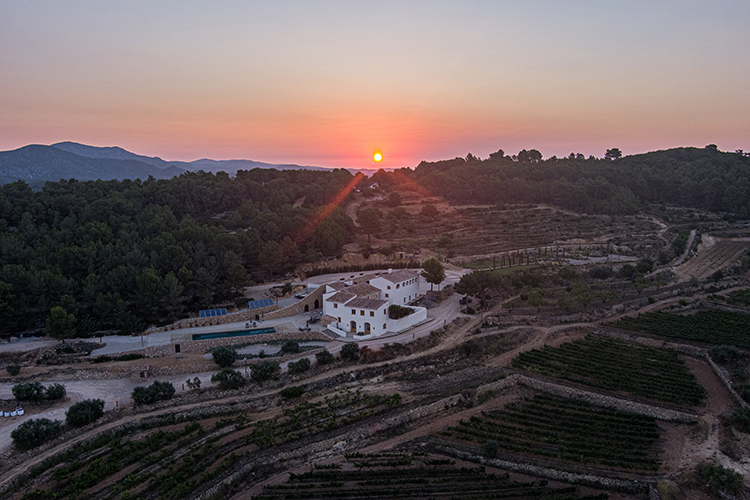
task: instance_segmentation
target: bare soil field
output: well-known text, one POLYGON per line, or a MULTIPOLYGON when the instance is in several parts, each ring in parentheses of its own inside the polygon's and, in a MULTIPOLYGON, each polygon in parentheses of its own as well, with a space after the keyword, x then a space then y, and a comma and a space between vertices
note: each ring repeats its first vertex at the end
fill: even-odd
POLYGON ((703 235, 703 242, 699 247, 697 254, 692 258, 674 270, 681 279, 686 280, 694 277, 700 280, 710 277, 714 272, 724 269, 735 262, 750 249, 750 239, 730 239, 715 237, 708 235, 703 235))

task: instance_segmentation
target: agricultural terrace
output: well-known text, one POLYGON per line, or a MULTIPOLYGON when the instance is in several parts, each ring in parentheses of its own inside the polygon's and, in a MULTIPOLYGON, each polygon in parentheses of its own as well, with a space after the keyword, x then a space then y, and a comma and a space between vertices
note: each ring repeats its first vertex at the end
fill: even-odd
POLYGON ((614 391, 620 391, 655 400, 690 406, 701 404, 706 392, 675 352, 667 349, 631 344, 620 340, 598 335, 589 335, 584 339, 563 344, 558 347, 546 346, 519 354, 511 363, 513 367, 598 388, 614 391))
POLYGON ((676 269, 675 272, 684 279, 692 277, 699 279, 705 279, 718 270, 722 269, 730 265, 739 259, 750 247, 750 242, 746 241, 736 241, 714 238, 706 235, 704 244, 707 248, 700 250, 698 254, 676 269), (710 247, 707 243, 711 243, 710 247))
POLYGON ((436 203, 439 214, 433 217, 420 215, 423 205, 404 205, 392 210, 385 209, 382 238, 406 248, 428 248, 444 250, 449 255, 478 255, 541 247, 569 242, 577 246, 582 241, 596 242, 596 248, 607 248, 606 241, 617 239, 622 246, 642 245, 646 242, 660 247, 664 243, 656 237, 659 227, 647 217, 639 215, 634 216, 580 215, 545 206, 529 205, 509 205, 506 209, 495 206, 452 206, 445 203, 436 203))
POLYGON ((469 421, 461 420, 458 426, 437 433, 444 438, 482 447, 483 453, 493 455, 497 450, 527 454, 587 464, 645 471, 655 471, 660 467, 653 447, 659 438, 659 428, 654 418, 593 406, 585 402, 547 395, 538 395, 505 405, 505 409, 482 413, 470 417, 469 421))
POLYGON ((184 498, 209 486, 241 466, 244 460, 252 460, 265 453, 264 449, 270 446, 296 440, 325 431, 331 431, 387 410, 400 402, 400 395, 375 396, 348 391, 342 391, 317 403, 305 402, 283 410, 283 415, 270 419, 253 421, 251 417, 241 412, 219 418, 179 422, 175 415, 158 418, 131 428, 102 435, 92 441, 49 458, 17 479, 8 494, 18 492, 14 498, 21 498, 21 491, 40 491, 33 498, 62 500, 85 497, 113 498, 121 492, 124 498, 140 497, 170 499, 184 498))
POLYGON ((576 486, 550 486, 547 480, 527 481, 512 480, 508 473, 501 474, 487 473, 484 467, 457 467, 452 459, 432 458, 425 455, 395 454, 366 454, 355 453, 346 455, 348 463, 343 464, 316 465, 313 470, 300 474, 291 474, 287 482, 280 485, 266 485, 261 495, 253 496, 253 500, 348 499, 364 498, 373 499, 410 498, 414 499, 459 498, 469 500, 476 499, 499 498, 514 500, 542 498, 548 500, 607 500, 610 496, 605 493, 583 495, 576 486))
POLYGON ((750 314, 714 310, 697 312, 696 314, 686 316, 662 312, 651 312, 640 314, 636 318, 624 317, 607 325, 627 330, 716 345, 730 345, 738 347, 750 348, 750 314))

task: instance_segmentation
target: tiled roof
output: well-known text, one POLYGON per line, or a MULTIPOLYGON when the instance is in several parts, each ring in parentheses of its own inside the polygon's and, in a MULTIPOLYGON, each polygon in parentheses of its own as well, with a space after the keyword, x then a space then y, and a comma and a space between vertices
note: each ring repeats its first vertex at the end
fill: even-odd
POLYGON ((358 308, 361 309, 376 310, 383 306, 383 305, 388 304, 387 300, 374 299, 364 298, 356 298, 346 303, 346 307, 358 308))
POLYGON ((347 286, 345 283, 341 282, 334 282, 330 283, 325 284, 332 289, 335 290, 340 290, 346 288, 347 286))
POLYGON ((340 291, 327 299, 328 302, 345 303, 351 299, 356 297, 356 295, 348 292, 349 291, 340 291))

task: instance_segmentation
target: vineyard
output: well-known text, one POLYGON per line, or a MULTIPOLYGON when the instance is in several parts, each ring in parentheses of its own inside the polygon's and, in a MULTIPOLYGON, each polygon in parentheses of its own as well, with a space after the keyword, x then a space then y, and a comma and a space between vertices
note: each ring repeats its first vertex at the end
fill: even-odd
POLYGON ((38 500, 78 498, 151 498, 172 499, 183 498, 209 485, 238 467, 246 459, 253 459, 269 446, 296 440, 325 431, 330 431, 383 412, 400 403, 400 395, 370 396, 359 392, 343 391, 316 403, 305 402, 283 410, 282 416, 254 422, 244 413, 199 421, 177 422, 174 415, 142 424, 137 427, 103 435, 93 441, 47 459, 17 479, 12 491, 32 489, 34 497, 22 496, 38 500))
POLYGON ((495 448, 512 453, 522 453, 588 464, 592 464, 624 469, 656 471, 660 465, 652 448, 659 438, 659 429, 654 418, 636 415, 594 406, 584 402, 546 395, 538 396, 507 404, 504 409, 481 413, 470 417, 469 421, 460 420, 459 426, 438 433, 443 437, 483 447, 484 453, 491 454, 495 448))
POLYGON ((563 344, 559 347, 546 346, 519 354, 511 363, 513 367, 598 388, 614 391, 620 391, 660 401, 691 406, 700 404, 706 393, 674 351, 647 346, 630 344, 620 340, 602 336, 588 335, 585 339, 563 344))
POLYGON ((311 471, 300 474, 291 474, 286 484, 264 486, 262 494, 254 496, 252 500, 353 499, 379 499, 402 498, 423 499, 446 498, 476 499, 501 498, 511 500, 543 499, 548 500, 606 500, 610 496, 605 493, 584 495, 574 486, 553 487, 545 480, 525 482, 511 479, 509 474, 495 474, 486 472, 484 467, 456 467, 453 460, 405 454, 369 455, 355 453, 346 455, 347 461, 346 465, 334 464, 317 466, 311 471))
POLYGON ((636 318, 624 317, 608 325, 622 329, 717 345, 730 345, 741 347, 750 348, 750 315, 743 313, 713 310, 699 312, 689 316, 684 316, 662 312, 651 312, 640 314, 636 318))

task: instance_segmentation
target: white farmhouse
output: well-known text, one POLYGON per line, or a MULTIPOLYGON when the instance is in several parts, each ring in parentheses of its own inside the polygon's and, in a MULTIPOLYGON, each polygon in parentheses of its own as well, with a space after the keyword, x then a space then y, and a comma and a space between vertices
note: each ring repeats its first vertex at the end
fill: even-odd
POLYGON ((324 320, 329 329, 342 336, 360 335, 378 336, 388 332, 399 332, 426 320, 426 309, 414 306, 408 306, 415 311, 406 317, 396 320, 389 318, 388 309, 391 305, 405 306, 419 297, 419 273, 412 270, 390 270, 386 273, 376 273, 354 279, 326 284, 326 290, 323 295, 324 320))

